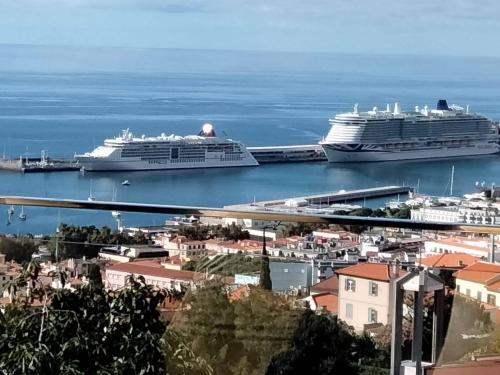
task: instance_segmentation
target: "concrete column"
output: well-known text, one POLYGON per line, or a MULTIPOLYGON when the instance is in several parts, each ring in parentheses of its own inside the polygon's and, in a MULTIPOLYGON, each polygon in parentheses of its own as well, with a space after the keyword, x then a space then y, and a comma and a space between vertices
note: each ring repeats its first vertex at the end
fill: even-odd
POLYGON ((391 362, 390 375, 400 375, 402 348, 401 350, 402 342, 402 337, 403 303, 403 291, 399 282, 395 282, 393 286, 392 293, 393 309, 391 327, 392 328, 391 335, 391 362))
POLYGON ((423 324, 423 300, 424 294, 425 276, 425 272, 422 270, 420 270, 419 275, 419 291, 415 293, 414 305, 413 328, 412 353, 411 361, 415 363, 415 373, 419 375, 422 374, 422 358, 423 324))
POLYGON ((441 352, 443 346, 444 338, 444 289, 434 291, 434 302, 433 325, 432 354, 432 362, 435 366, 438 363, 441 352))

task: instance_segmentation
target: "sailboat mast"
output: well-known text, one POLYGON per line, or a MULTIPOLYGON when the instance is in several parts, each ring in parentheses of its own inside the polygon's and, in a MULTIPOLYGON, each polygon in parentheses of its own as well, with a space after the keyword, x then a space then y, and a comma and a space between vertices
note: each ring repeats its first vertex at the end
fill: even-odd
POLYGON ((450 190, 450 196, 453 196, 453 192, 454 176, 454 172, 455 168, 453 164, 452 169, 451 177, 450 190))

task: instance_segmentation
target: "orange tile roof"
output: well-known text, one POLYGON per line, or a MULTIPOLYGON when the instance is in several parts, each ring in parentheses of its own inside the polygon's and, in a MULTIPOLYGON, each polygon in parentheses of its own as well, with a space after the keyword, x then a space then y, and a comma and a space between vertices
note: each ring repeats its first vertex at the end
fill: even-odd
POLYGON ((469 361, 460 363, 456 363, 443 365, 426 370, 426 375, 476 375, 479 373, 482 375, 497 375, 500 371, 500 357, 497 356, 490 359, 482 359, 479 358, 475 361, 469 361))
POLYGON ((337 313, 338 311, 338 298, 336 295, 329 293, 322 293, 317 295, 313 295, 312 298, 317 306, 317 310, 320 310, 324 308, 328 311, 332 313, 337 313))
POLYGON ((234 301, 244 298, 248 296, 250 292, 251 286, 246 284, 238 287, 228 292, 228 298, 231 302, 234 301))
POLYGON ((488 285, 486 289, 493 292, 500 293, 500 278, 499 280, 495 281, 488 285))
POLYGON ((487 285, 497 281, 497 279, 500 275, 500 265, 489 263, 482 262, 478 262, 454 273, 457 279, 460 279, 473 282, 480 283, 487 285))
POLYGON ((339 285, 338 277, 337 275, 333 275, 311 286, 311 292, 329 292, 333 294, 337 294, 338 293, 339 285))
MULTIPOLYGON (((359 263, 356 265, 350 266, 337 271, 335 272, 340 275, 364 278, 366 279, 390 282, 392 274, 391 269, 391 265, 387 264, 379 263, 359 263)), ((406 272, 401 270, 400 269, 399 274, 401 276, 406 272)))
POLYGON ((420 264, 430 267, 441 268, 462 268, 473 264, 479 261, 479 258, 473 256, 469 254, 463 253, 446 253, 423 258, 420 264))
POLYGON ((203 278, 204 274, 196 272, 190 271, 170 269, 163 268, 159 263, 148 261, 140 261, 138 262, 119 263, 107 268, 107 270, 117 271, 132 274, 139 275, 160 277, 177 280, 192 281, 203 278))

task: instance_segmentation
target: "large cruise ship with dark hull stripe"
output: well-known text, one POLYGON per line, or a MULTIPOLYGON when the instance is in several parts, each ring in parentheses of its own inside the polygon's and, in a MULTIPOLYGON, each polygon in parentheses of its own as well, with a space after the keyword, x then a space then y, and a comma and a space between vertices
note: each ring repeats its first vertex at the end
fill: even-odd
POLYGON ((127 128, 117 137, 105 140, 103 145, 90 152, 74 156, 84 170, 91 171, 146 170, 177 169, 206 168, 237 167, 257 166, 258 162, 242 143, 229 139, 216 136, 214 128, 211 124, 204 124, 202 129, 198 135, 180 136, 162 134, 156 137, 135 137, 127 128))
POLYGON ((320 142, 329 162, 356 162, 402 160, 437 158, 450 158, 500 153, 498 124, 483 116, 456 105, 448 106, 446 100, 439 100, 436 109, 430 109, 426 106, 420 109, 417 105, 413 111, 402 111, 400 106, 397 102, 392 109, 388 104, 385 110, 380 110, 376 107, 366 112, 360 112, 355 104, 353 112, 336 115, 334 119, 330 119, 331 128, 325 139, 320 142))

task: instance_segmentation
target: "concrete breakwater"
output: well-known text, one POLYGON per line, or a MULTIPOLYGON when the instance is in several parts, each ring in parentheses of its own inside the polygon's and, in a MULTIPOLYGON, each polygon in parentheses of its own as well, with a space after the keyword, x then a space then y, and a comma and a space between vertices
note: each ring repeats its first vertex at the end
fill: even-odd
POLYGON ((75 162, 71 160, 65 160, 45 158, 20 158, 18 159, 0 159, 0 170, 12 171, 25 173, 36 172, 45 172, 68 171, 75 171, 80 169, 80 166, 75 162))

